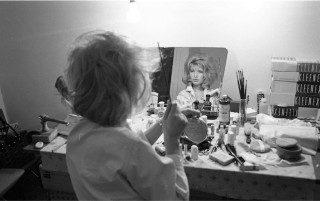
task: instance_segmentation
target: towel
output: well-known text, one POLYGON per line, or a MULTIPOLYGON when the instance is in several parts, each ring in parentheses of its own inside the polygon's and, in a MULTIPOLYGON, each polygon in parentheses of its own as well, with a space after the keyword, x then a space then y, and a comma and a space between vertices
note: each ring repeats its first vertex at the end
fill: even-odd
POLYGON ((296 139, 301 146, 302 146, 302 152, 306 154, 313 155, 315 155, 317 151, 318 147, 318 136, 317 131, 315 127, 310 127, 302 126, 298 127, 294 126, 289 126, 269 125, 260 125, 259 133, 260 137, 266 139, 283 137, 296 139))

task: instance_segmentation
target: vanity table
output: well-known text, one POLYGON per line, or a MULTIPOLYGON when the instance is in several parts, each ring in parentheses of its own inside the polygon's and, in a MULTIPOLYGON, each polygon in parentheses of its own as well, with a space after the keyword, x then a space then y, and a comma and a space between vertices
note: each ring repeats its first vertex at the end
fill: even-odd
MULTIPOLYGON (((314 156, 303 154, 304 163, 297 165, 284 165, 284 167, 276 166, 266 166, 266 169, 254 171, 241 171, 237 165, 233 163, 223 166, 211 160, 208 155, 200 154, 197 161, 184 161, 185 171, 188 178, 191 195, 191 197, 196 196, 195 193, 203 196, 207 199, 215 199, 223 197, 237 199, 282 200, 292 200, 296 199, 303 200, 320 200, 320 168, 318 167, 320 162, 320 151, 314 156)), ((64 198, 75 197, 65 163, 66 137, 60 134, 53 142, 48 144, 43 148, 38 150, 42 156, 41 177, 44 187, 55 196, 58 194, 64 198)), ((134 119, 135 129, 146 128, 151 116, 143 115, 138 118, 134 119)), ((245 137, 243 133, 243 129, 240 128, 240 132, 236 139, 237 142, 245 141, 245 137)), ((62 126, 60 128, 60 132, 62 133, 71 128, 62 126)), ((156 143, 161 143, 162 137, 156 143)))

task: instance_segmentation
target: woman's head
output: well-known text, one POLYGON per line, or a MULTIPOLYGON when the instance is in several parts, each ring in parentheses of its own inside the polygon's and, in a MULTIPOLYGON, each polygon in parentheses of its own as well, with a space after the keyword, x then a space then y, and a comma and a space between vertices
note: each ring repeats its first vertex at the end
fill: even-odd
POLYGON ((184 75, 182 79, 182 80, 185 84, 200 85, 204 88, 210 88, 210 84, 211 86, 217 77, 217 74, 216 69, 213 65, 213 62, 210 61, 208 56, 203 54, 195 54, 190 56, 189 57, 185 62, 184 71, 184 75))
POLYGON ((71 96, 75 112, 80 115, 90 120, 103 126, 118 126, 125 122, 128 117, 133 111, 142 109, 150 98, 151 86, 150 74, 154 69, 148 69, 142 64, 143 55, 143 49, 126 41, 126 39, 111 32, 95 31, 84 34, 77 38, 68 59, 69 66, 66 72, 67 77, 72 96, 71 96))

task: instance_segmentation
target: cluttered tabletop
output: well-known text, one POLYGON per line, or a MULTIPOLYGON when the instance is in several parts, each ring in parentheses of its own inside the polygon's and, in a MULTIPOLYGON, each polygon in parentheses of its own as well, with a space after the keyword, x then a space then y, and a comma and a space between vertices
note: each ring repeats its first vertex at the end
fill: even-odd
MULTIPOLYGON (((181 153, 183 157, 185 169, 189 182, 190 189, 236 199, 261 199, 265 200, 276 199, 301 199, 314 200, 320 198, 317 189, 319 188, 320 174, 319 164, 320 162, 320 156, 318 150, 318 144, 319 138, 318 129, 311 124, 297 119, 278 119, 268 115, 262 114, 258 114, 254 123, 250 122, 245 123, 243 127, 239 127, 235 126, 230 123, 229 128, 223 127, 219 127, 219 121, 204 119, 207 125, 207 136, 203 142, 199 141, 191 144, 182 140, 181 153)), ((163 141, 161 138, 155 143, 156 151, 163 147, 163 141)), ((139 124, 144 121, 148 121, 148 117, 141 117, 139 124)), ((187 137, 196 139, 191 134, 187 137)))
MULTIPOLYGON (((320 171, 319 167, 320 159, 320 155, 318 151, 318 144, 319 138, 318 129, 310 124, 300 120, 278 119, 268 115, 258 114, 255 123, 245 123, 243 127, 236 127, 230 123, 229 128, 219 126, 219 121, 199 118, 206 124, 205 140, 197 141, 198 135, 188 135, 186 138, 190 137, 189 142, 182 139, 181 148, 181 152, 186 173, 188 177, 190 189, 236 199, 261 199, 265 200, 274 199, 296 199, 311 200, 320 199, 319 191, 320 171)), ((36 148, 34 143, 29 145, 24 149, 31 151, 36 151, 46 153, 50 153, 65 154, 68 134, 74 125, 79 121, 79 117, 70 114, 65 120, 69 124, 61 124, 57 126, 57 135, 54 140, 40 148, 36 148)), ((152 123, 156 121, 156 117, 152 115, 141 114, 131 121, 131 128, 134 130, 144 130, 151 126, 152 123)), ((161 153, 165 147, 162 135, 153 146, 159 155, 165 155, 165 153, 161 153)), ((64 164, 60 167, 67 172, 66 165, 64 164)))

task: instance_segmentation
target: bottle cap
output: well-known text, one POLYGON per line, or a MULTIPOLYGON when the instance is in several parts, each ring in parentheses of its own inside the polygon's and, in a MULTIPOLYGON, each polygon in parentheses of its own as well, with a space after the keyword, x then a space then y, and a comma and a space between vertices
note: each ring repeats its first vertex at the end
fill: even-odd
POLYGON ((164 102, 162 101, 159 102, 160 107, 163 107, 164 106, 164 102))
POLYGON ((231 125, 231 131, 235 133, 236 133, 236 127, 237 129, 236 125, 231 125))

